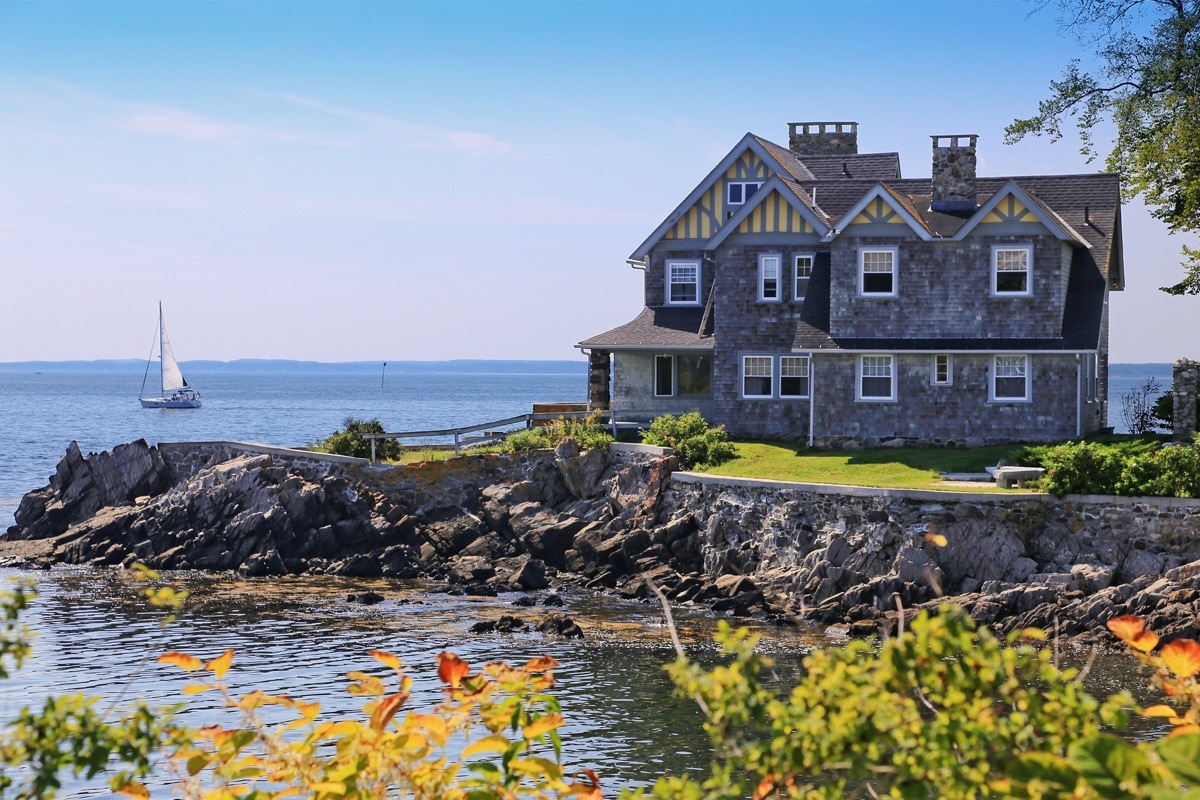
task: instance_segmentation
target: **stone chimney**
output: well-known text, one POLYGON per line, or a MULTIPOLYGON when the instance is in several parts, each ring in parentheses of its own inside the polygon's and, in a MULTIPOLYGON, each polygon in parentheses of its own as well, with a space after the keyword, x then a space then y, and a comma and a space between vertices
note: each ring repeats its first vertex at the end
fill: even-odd
POLYGON ((799 122, 789 124, 789 147, 791 151, 803 155, 852 155, 858 153, 857 138, 857 122, 799 122))
POLYGON ((947 212, 973 212, 976 208, 976 145, 978 136, 974 134, 933 136, 931 206, 934 211, 947 212))

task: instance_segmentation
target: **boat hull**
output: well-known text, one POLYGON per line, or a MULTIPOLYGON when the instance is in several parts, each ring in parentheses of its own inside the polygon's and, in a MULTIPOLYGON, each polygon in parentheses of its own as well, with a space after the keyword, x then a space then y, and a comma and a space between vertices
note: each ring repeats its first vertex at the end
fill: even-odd
POLYGON ((140 398, 141 407, 146 408, 163 408, 178 409, 201 408, 201 401, 198 397, 194 398, 173 397, 165 398, 140 398))

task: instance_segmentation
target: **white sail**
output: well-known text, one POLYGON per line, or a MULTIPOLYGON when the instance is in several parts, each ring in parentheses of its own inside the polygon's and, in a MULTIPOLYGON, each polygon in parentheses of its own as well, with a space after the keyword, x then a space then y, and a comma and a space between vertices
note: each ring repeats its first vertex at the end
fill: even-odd
POLYGON ((161 384, 162 394, 166 396, 188 386, 179 367, 170 344, 162 316, 161 303, 160 305, 160 345, 161 367, 161 384))

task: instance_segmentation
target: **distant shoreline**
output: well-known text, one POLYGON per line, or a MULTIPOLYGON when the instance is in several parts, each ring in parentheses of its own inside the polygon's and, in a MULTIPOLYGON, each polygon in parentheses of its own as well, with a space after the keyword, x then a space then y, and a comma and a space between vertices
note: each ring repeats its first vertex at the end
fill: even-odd
MULTIPOLYGON (((507 360, 461 359, 433 361, 386 361, 387 374, 586 374, 587 363, 582 357, 579 361, 563 360, 507 360)), ((284 359, 238 359, 233 361, 193 360, 180 362, 182 368, 190 374, 217 373, 313 373, 380 374, 385 370, 383 361, 322 362, 284 359)), ((118 373, 141 372, 147 367, 144 359, 106 359, 100 360, 39 361, 0 362, 0 372, 19 373, 44 372, 91 372, 118 373)))

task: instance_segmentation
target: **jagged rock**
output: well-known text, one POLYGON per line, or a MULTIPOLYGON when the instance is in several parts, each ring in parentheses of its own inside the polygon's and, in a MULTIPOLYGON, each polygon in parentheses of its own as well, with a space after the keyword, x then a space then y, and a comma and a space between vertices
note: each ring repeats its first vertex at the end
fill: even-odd
POLYGON ((471 633, 479 634, 496 632, 501 633, 510 633, 514 631, 523 629, 527 624, 515 616, 507 615, 503 615, 495 620, 487 620, 479 622, 473 625, 469 629, 471 633))
POLYGON ((555 462, 569 492, 576 498, 587 499, 596 497, 604 492, 604 474, 608 464, 608 448, 593 448, 581 453, 575 440, 568 438, 562 440, 555 448, 555 462))
POLYGON ((540 559, 529 557, 523 560, 521 564, 508 580, 509 585, 527 590, 538 590, 546 588, 549 584, 546 574, 546 565, 540 559))
POLYGON ((489 559, 479 556, 462 556, 453 564, 447 577, 452 583, 469 584, 487 581, 496 575, 496 568, 489 559))
POLYGON ((545 607, 563 607, 565 603, 561 596, 553 592, 546 595, 541 604, 545 607))
POLYGON ((514 606, 523 607, 530 607, 536 605, 537 601, 536 598, 530 595, 524 595, 512 601, 514 606))
POLYGON ((373 605, 381 603, 386 599, 383 596, 372 591, 364 591, 366 592, 348 594, 347 599, 348 602, 366 605, 373 605))
POLYGON ((569 638, 584 638, 582 629, 571 618, 564 614, 550 611, 536 627, 539 632, 548 633, 569 638))

